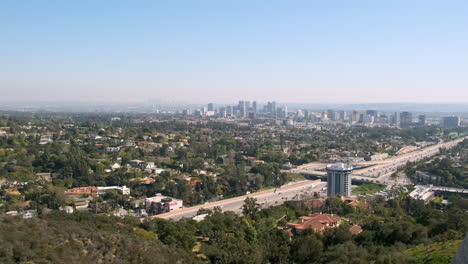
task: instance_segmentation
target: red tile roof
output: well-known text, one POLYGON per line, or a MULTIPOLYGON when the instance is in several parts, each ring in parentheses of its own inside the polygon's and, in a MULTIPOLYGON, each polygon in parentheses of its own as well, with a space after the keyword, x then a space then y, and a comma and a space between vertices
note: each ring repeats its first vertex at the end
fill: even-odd
POLYGON ((362 232, 362 230, 361 226, 357 225, 353 225, 353 226, 349 228, 349 231, 352 233, 350 234, 356 235, 362 232))
POLYGON ((295 229, 299 230, 303 230, 311 228, 312 229, 317 232, 320 232, 327 228, 332 228, 336 227, 337 223, 343 218, 336 216, 335 216, 328 214, 311 214, 313 215, 300 217, 301 221, 302 222, 296 223, 288 223, 289 226, 295 229))
POLYGON ((90 195, 98 192, 98 189, 94 186, 90 186, 88 187, 81 187, 70 189, 64 192, 64 194, 73 194, 77 195, 78 194, 85 194, 90 195))

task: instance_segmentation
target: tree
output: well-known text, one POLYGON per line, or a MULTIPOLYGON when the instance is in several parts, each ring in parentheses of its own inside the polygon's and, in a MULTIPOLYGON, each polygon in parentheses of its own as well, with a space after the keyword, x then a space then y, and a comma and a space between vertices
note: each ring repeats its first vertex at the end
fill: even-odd
POLYGON ((254 198, 248 197, 244 200, 244 204, 242 210, 243 215, 252 218, 254 218, 257 214, 259 210, 259 206, 256 202, 258 201, 254 198))
POLYGON ((313 231, 308 231, 303 235, 296 237, 293 241, 291 247, 291 255, 293 259, 296 263, 302 264, 302 263, 306 264, 317 262, 319 261, 322 255, 324 247, 322 242, 313 231))

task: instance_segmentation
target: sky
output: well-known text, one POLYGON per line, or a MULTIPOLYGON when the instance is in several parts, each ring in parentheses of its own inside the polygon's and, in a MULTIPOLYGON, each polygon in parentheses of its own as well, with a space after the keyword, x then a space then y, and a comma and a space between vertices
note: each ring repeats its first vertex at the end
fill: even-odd
POLYGON ((371 103, 405 102, 428 103, 468 103, 468 1, 398 0, 387 1, 335 0, 320 1, 234 0, 169 0, 133 1, 105 0, 55 1, 49 0, 33 1, 1 0, 0 5, 0 101, 81 101, 118 102, 151 100, 200 103, 211 102, 234 102, 242 99, 263 101, 272 100, 287 103, 371 103))

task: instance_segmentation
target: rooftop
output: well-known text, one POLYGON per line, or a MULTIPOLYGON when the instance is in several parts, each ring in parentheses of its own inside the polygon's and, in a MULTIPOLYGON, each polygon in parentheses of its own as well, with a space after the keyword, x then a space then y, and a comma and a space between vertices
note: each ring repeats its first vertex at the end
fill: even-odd
POLYGON ((348 171, 353 170, 353 167, 350 165, 342 163, 334 163, 336 164, 331 164, 327 165, 327 170, 333 170, 344 171, 348 171))

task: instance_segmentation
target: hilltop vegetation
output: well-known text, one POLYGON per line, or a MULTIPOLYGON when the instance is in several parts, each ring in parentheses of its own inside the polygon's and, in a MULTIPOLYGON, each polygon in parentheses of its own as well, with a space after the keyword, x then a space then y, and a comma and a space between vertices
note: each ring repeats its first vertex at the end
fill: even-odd
POLYGON ((105 216, 98 216, 86 213, 69 216, 64 214, 50 215, 46 217, 24 220, 14 217, 0 216, 0 263, 7 263, 123 263, 193 263, 194 261, 190 255, 183 250, 164 245, 154 236, 146 236, 134 231, 133 226, 136 226, 137 220, 122 220, 105 216))
POLYGON ((462 241, 463 240, 455 240, 451 241, 443 242, 438 242, 427 245, 420 245, 414 248, 406 250, 407 254, 417 259, 418 262, 424 264, 443 264, 451 262, 459 247, 462 241))
POLYGON ((54 213, 27 220, 6 216, 0 217, 0 263, 11 263, 31 261, 35 263, 146 263, 291 263, 391 264, 447 263, 453 256, 458 243, 468 229, 468 199, 451 197, 452 206, 440 209, 434 204, 426 204, 403 197, 391 200, 375 199, 368 200, 369 207, 353 207, 337 198, 328 198, 321 207, 312 209, 313 202, 290 203, 262 210, 258 209, 254 201, 246 201, 243 217, 230 212, 223 213, 219 210, 203 211, 209 215, 201 222, 185 219, 177 222, 158 219, 141 222, 135 218, 118 218, 85 213, 66 214, 54 213), (297 221, 298 217, 310 214, 312 210, 339 215, 362 227, 364 231, 357 235, 352 235, 346 222, 337 228, 318 233, 310 230, 292 237, 282 229, 289 222, 297 221))

